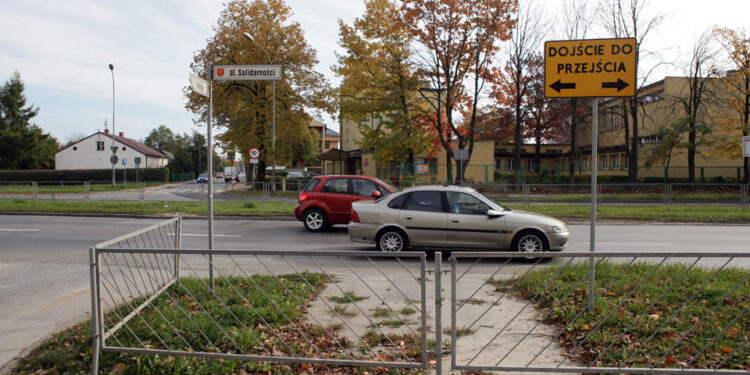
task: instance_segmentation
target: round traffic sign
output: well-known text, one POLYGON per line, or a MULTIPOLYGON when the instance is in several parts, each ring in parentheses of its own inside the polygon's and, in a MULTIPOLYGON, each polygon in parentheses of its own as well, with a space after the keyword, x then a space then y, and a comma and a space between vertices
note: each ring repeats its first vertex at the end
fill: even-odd
POLYGON ((117 164, 117 163, 119 159, 116 155, 112 155, 110 158, 111 165, 112 164, 117 164))
POLYGON ((128 159, 124 158, 123 157, 122 162, 123 165, 127 165, 127 160, 128 159))
POLYGON ((258 148, 254 147, 252 148, 250 148, 249 153, 250 158, 253 159, 258 159, 260 156, 260 152, 258 148))

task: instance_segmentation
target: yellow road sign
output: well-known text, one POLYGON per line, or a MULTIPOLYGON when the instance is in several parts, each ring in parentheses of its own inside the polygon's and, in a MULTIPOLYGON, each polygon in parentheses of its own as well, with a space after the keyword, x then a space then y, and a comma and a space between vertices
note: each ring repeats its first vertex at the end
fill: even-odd
POLYGON ((545 97, 620 97, 633 96, 635 91, 637 58, 636 53, 636 39, 599 39, 583 40, 549 41, 545 43, 545 97))

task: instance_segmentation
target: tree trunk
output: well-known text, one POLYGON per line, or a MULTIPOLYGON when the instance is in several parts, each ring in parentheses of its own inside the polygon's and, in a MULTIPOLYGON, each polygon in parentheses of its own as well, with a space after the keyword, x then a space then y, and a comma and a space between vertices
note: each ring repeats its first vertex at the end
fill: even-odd
POLYGON ((631 142, 631 146, 628 173, 628 180, 631 182, 637 182, 638 178, 638 143, 639 141, 638 136, 637 97, 630 98, 630 114, 632 119, 633 127, 633 132, 631 142))
POLYGON ((448 183, 452 183, 452 166, 450 154, 446 151, 446 170, 447 174, 446 178, 448 183))
POLYGON ((577 146, 576 133, 577 121, 577 114, 578 102, 577 98, 571 99, 572 112, 570 134, 570 141, 569 170, 569 184, 575 184, 575 163, 576 157, 578 153, 577 146))
POLYGON ((688 182, 695 182, 695 166, 696 144, 696 139, 695 118, 691 118, 689 123, 688 144, 688 154, 687 152, 688 160, 688 182))
POLYGON ((541 169, 541 137, 537 136, 536 138, 535 136, 535 164, 533 169, 535 173, 539 173, 541 169))

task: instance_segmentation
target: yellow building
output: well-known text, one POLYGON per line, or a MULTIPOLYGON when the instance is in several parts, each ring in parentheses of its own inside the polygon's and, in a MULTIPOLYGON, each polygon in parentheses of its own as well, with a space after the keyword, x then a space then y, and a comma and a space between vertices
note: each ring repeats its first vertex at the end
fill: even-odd
MULTIPOLYGON (((638 147, 638 178, 665 178, 686 179, 688 175, 687 150, 683 148, 675 149, 672 153, 668 169, 664 161, 659 161, 649 168, 644 165, 657 146, 665 141, 656 132, 662 126, 666 126, 685 117, 685 110, 680 100, 687 98, 690 80, 683 77, 668 77, 643 88, 640 97, 638 147)), ((598 118, 598 174, 605 176, 628 176, 628 161, 626 157, 626 143, 630 149, 631 141, 625 139, 627 121, 629 136, 632 140, 632 116, 623 117, 625 98, 616 98, 600 102, 598 118)), ((736 180, 741 178, 742 159, 726 159, 707 155, 710 150, 709 144, 697 147, 695 162, 696 181, 709 181, 720 177, 725 180, 736 180)), ((726 88, 725 78, 709 79, 706 96, 697 120, 706 122, 716 132, 720 131, 716 125, 717 121, 735 116, 727 109, 722 93, 726 88)), ((578 173, 586 175, 590 174, 591 156, 591 128, 592 118, 589 112, 578 125, 577 140, 581 157, 577 164, 578 173)), ((688 134, 684 134, 681 142, 686 143, 688 134)), ((566 164, 561 170, 567 175, 568 168, 566 164)))

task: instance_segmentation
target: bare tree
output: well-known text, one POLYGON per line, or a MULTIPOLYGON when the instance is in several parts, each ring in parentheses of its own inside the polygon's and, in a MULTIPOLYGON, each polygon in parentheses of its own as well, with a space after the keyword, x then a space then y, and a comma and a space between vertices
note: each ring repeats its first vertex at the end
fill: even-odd
MULTIPOLYGON (((588 31, 591 27, 593 18, 590 13, 590 8, 588 0, 565 0, 563 3, 563 36, 569 40, 585 39, 588 31)), ((579 156, 579 152, 577 142, 577 126, 579 106, 579 98, 569 98, 570 121, 569 130, 570 147, 569 162, 568 166, 569 170, 569 184, 575 184, 575 173, 576 161, 579 156)))
POLYGON ((514 156, 513 167, 514 173, 513 184, 521 184, 521 148, 524 138, 523 126, 530 112, 528 100, 534 81, 530 67, 543 42, 550 31, 550 23, 537 1, 529 0, 518 5, 518 18, 510 39, 509 54, 509 59, 504 69, 495 69, 492 78, 496 86, 493 89, 493 95, 498 102, 507 105, 513 113, 514 129, 514 156))
POLYGON ((66 139, 65 143, 66 147, 72 144, 80 141, 87 137, 86 136, 86 135, 80 132, 74 132, 67 136, 66 139))
POLYGON ((636 42, 635 52, 638 59, 636 77, 636 83, 633 96, 625 100, 624 111, 630 115, 625 117, 626 141, 626 154, 628 154, 628 179, 634 183, 638 178, 638 164, 639 126, 638 111, 643 109, 639 101, 641 91, 649 76, 657 65, 653 66, 643 74, 640 73, 644 56, 652 54, 641 47, 648 36, 663 20, 663 16, 659 15, 648 16, 643 12, 649 0, 604 0, 598 11, 603 26, 612 37, 619 38, 634 38, 636 42), (627 149, 627 142, 628 116, 632 122, 632 136, 630 140, 630 150, 627 149))
POLYGON ((683 89, 678 97, 670 98, 678 103, 683 111, 682 115, 687 125, 688 140, 687 145, 688 169, 689 167, 688 182, 695 182, 695 159, 697 147, 704 140, 697 139, 699 134, 704 135, 706 126, 699 126, 701 113, 701 109, 707 100, 711 100, 712 85, 711 80, 717 76, 719 70, 717 66, 718 49, 713 45, 712 31, 705 31, 695 41, 689 56, 689 60, 685 65, 684 70, 686 78, 683 89))

